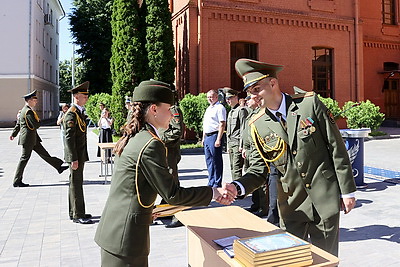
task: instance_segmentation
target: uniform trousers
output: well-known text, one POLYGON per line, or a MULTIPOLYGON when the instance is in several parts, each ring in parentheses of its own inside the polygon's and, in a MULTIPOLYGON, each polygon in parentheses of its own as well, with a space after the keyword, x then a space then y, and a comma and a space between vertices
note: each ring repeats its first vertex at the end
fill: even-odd
POLYGON ((209 176, 208 186, 213 187, 221 187, 222 185, 223 162, 222 155, 222 145, 218 147, 215 147, 215 142, 217 138, 218 134, 216 131, 216 133, 209 135, 206 134, 204 142, 204 148, 205 158, 209 176))
POLYGON ((241 177, 243 168, 244 160, 240 151, 239 150, 239 145, 237 144, 232 144, 228 143, 228 152, 229 154, 231 171, 232 179, 235 180, 241 177))
POLYGON ((69 216, 76 219, 79 218, 85 218, 85 208, 83 188, 83 176, 84 166, 85 162, 79 162, 78 167, 75 171, 71 169, 72 164, 70 164, 69 189, 69 216))
POLYGON ((34 151, 40 156, 40 157, 57 170, 59 170, 63 162, 62 160, 56 157, 52 157, 46 150, 39 141, 38 143, 33 146, 30 144, 26 144, 22 145, 22 153, 16 171, 14 180, 14 184, 22 182, 23 174, 25 168, 31 156, 33 150, 34 151))
POLYGON ((288 218, 284 220, 280 219, 280 227, 285 230, 305 240, 310 240, 312 244, 338 257, 338 245, 339 223, 339 213, 325 220, 322 220, 314 207, 314 220, 304 221, 292 221, 288 218))
POLYGON ((270 172, 268 182, 268 190, 269 206, 268 210, 267 221, 273 224, 278 226, 279 224, 279 214, 277 202, 278 193, 277 186, 277 182, 280 177, 280 173, 279 172, 275 167, 275 166, 271 164, 269 166, 270 168, 270 172))

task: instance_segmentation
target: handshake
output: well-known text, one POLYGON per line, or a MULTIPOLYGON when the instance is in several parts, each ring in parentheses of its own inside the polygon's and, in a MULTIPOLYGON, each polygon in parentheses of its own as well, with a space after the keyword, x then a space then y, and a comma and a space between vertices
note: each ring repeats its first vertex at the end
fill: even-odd
POLYGON ((237 196, 237 191, 236 186, 232 183, 226 183, 221 187, 217 188, 213 188, 213 199, 219 203, 224 205, 228 205, 232 204, 237 196))

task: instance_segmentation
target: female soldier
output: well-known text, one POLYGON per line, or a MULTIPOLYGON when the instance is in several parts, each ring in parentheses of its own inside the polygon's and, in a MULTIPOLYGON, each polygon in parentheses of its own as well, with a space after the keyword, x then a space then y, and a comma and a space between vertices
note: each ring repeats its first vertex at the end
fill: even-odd
POLYGON ((223 204, 229 204, 233 202, 233 196, 219 188, 203 187, 182 188, 169 170, 166 157, 166 149, 157 132, 158 128, 167 128, 172 115, 169 109, 173 102, 173 93, 167 84, 151 80, 142 82, 135 88, 132 118, 124 128, 124 135, 117 143, 114 151, 116 156, 114 173, 112 179, 109 196, 104 209, 95 237, 95 241, 101 248, 101 256, 102 266, 112 267, 117 266, 148 266, 148 257, 150 245, 149 226, 152 222, 152 211, 158 193, 168 204, 191 206, 207 206, 213 198, 223 204))

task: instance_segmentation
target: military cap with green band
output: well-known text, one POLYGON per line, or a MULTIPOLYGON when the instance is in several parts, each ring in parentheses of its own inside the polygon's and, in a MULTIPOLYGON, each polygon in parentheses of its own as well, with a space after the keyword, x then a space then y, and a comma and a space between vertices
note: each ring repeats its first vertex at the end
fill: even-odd
POLYGON ((154 80, 149 80, 141 82, 134 90, 133 102, 148 102, 159 103, 157 102, 165 103, 173 105, 174 103, 174 95, 171 89, 169 84, 162 82, 154 80))
POLYGON ((36 93, 37 95, 37 90, 35 90, 31 92, 23 96, 23 97, 26 101, 32 98, 38 99, 37 98, 36 93))
POLYGON ((247 90, 247 88, 253 85, 259 81, 265 78, 270 77, 277 78, 277 73, 283 69, 283 65, 278 65, 270 64, 254 60, 242 58, 236 61, 235 66, 236 71, 239 76, 243 79, 244 85, 244 89, 242 90, 247 90))
POLYGON ((67 91, 68 92, 72 93, 73 94, 80 93, 85 94, 89 94, 89 83, 90 85, 89 81, 85 81, 85 82, 67 91))

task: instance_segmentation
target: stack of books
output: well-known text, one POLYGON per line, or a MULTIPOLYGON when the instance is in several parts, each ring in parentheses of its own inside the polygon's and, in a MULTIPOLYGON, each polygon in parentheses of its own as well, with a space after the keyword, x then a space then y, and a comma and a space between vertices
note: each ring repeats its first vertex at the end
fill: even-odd
POLYGON ((282 233, 272 234, 254 237, 238 239, 234 241, 233 246, 235 257, 235 259, 239 261, 246 266, 308 266, 313 263, 311 251, 311 244, 287 232, 280 232, 282 233))

